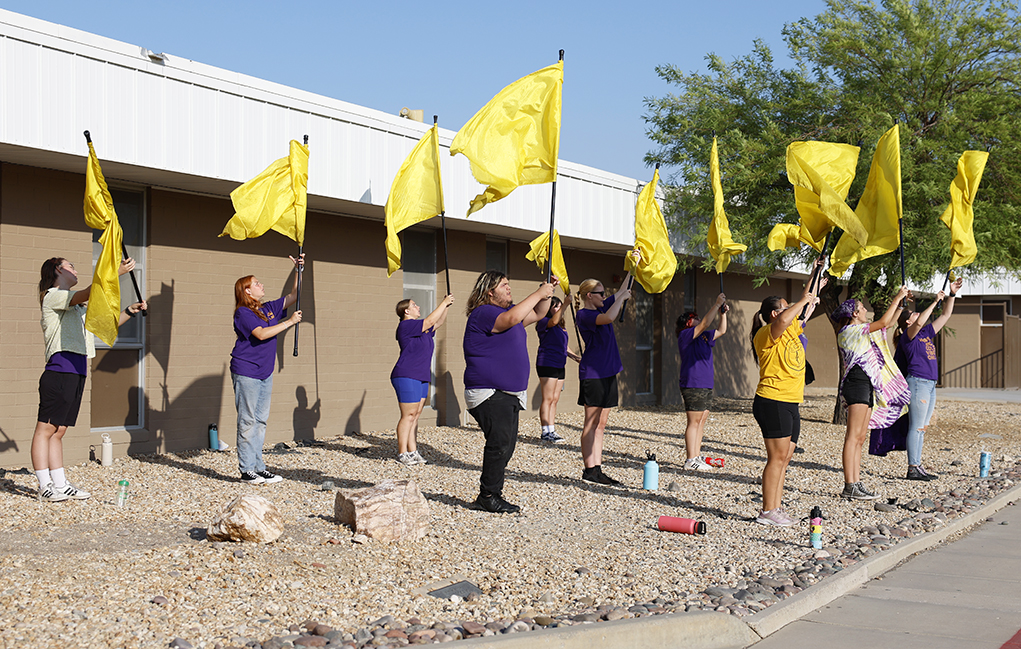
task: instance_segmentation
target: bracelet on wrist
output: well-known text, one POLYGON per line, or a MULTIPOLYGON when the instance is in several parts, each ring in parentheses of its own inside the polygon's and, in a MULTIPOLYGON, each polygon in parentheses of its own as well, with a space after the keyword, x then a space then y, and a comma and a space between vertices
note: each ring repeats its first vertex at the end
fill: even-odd
POLYGON ((950 294, 949 292, 949 297, 956 297, 957 294, 952 292, 950 294))

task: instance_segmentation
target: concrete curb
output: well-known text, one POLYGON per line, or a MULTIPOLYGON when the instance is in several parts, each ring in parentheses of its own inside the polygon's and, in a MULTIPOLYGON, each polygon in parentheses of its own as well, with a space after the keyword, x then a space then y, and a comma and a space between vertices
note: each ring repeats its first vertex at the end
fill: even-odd
POLYGON ((1021 498, 1021 484, 1005 491, 975 511, 950 522, 940 529, 906 540, 887 550, 866 559, 781 602, 743 620, 760 638, 764 638, 790 623, 821 607, 891 569, 910 556, 933 547, 952 535, 977 524, 1005 506, 1011 501, 1021 498))
POLYGON ((469 649, 587 649, 640 646, 644 649, 738 649, 750 646, 788 624, 831 602, 895 567, 910 556, 936 546, 950 536, 975 525, 1004 507, 1011 501, 1021 499, 1021 484, 1000 494, 978 509, 949 523, 940 529, 914 537, 826 578, 819 583, 756 614, 742 618, 718 612, 665 614, 642 618, 584 624, 513 634, 474 638, 457 642, 457 646, 469 649))

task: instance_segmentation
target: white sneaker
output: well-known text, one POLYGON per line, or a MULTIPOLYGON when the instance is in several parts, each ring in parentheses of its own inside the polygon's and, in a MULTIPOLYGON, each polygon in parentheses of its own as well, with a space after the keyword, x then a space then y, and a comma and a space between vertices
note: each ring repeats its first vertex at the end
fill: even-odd
POLYGON ((684 470, 699 471, 706 471, 711 470, 712 467, 707 463, 706 463, 702 457, 697 457, 686 460, 683 466, 684 470))
POLYGON ((407 467, 410 467, 418 464, 418 463, 413 453, 409 452, 400 453, 396 459, 401 464, 407 467))
POLYGON ((52 487, 56 492, 64 495, 68 499, 84 500, 90 498, 90 493, 86 491, 79 489, 69 482, 67 482, 62 488, 52 487))
POLYGON ((39 487, 38 496, 38 501, 60 502, 68 499, 68 496, 61 492, 55 489, 51 482, 44 487, 42 486, 39 487))
POLYGON ((280 476, 264 470, 256 472, 256 475, 262 478, 265 484, 271 484, 279 482, 284 479, 280 476))
POLYGON ((426 460, 417 450, 412 452, 412 454, 415 464, 423 465, 428 463, 426 460))

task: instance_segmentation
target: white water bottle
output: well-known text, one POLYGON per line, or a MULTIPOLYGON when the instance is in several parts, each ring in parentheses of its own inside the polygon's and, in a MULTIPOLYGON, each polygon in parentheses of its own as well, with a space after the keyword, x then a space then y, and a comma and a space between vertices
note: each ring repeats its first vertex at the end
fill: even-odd
POLYGON ((113 453, 112 442, 109 434, 103 432, 102 436, 101 453, 101 466, 112 466, 113 462, 113 453))

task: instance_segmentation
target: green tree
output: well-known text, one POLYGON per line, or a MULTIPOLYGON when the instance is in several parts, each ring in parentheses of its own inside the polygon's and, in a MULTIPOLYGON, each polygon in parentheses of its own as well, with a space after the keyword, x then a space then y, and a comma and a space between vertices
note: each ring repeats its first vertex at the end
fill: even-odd
MULTIPOLYGON (((791 187, 784 174, 786 145, 801 139, 861 145, 857 176, 847 199, 853 207, 862 192, 877 139, 896 122, 901 128, 904 241, 908 278, 924 284, 949 266, 949 231, 937 220, 948 202, 948 187, 955 175, 957 158, 966 149, 991 150, 975 208, 975 231, 979 252, 972 269, 1021 271, 1021 183, 1016 163, 1021 143, 1021 30, 1016 3, 1004 0, 883 0, 879 3, 851 0, 828 0, 824 13, 787 25, 782 32, 794 65, 789 69, 778 69, 768 46, 756 40, 751 53, 728 63, 709 53, 706 72, 685 72, 670 64, 656 68, 662 79, 680 89, 676 94, 645 99, 649 137, 659 146, 645 157, 647 162, 668 165, 667 212, 672 227, 690 238, 699 253, 713 209, 707 162, 714 132, 718 136, 728 216, 735 240, 750 244, 744 260, 760 282, 769 274, 805 261, 817 254, 809 248, 773 253, 764 244, 774 223, 798 221, 791 187)), ((848 282, 850 294, 881 301, 899 285, 900 257, 895 252, 855 264, 848 282)), ((828 302, 836 299, 841 288, 835 283, 828 302)))

